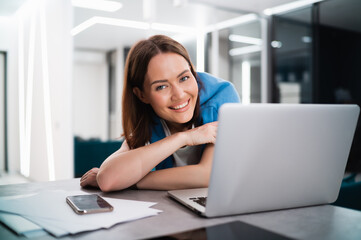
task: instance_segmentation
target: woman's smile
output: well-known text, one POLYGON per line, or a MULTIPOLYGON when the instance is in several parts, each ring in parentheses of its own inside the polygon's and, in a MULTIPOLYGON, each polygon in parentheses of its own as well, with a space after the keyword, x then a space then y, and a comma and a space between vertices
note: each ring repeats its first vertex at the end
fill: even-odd
POLYGON ((168 107, 171 108, 173 110, 180 111, 184 111, 188 109, 189 108, 184 108, 187 107, 189 104, 190 99, 187 100, 187 101, 179 105, 168 107))

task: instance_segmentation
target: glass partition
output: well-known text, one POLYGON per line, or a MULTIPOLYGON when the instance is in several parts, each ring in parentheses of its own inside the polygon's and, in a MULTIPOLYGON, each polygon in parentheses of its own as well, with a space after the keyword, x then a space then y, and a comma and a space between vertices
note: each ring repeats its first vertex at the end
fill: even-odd
POLYGON ((263 40, 261 34, 261 24, 259 19, 252 22, 230 28, 228 38, 230 49, 228 53, 229 54, 230 68, 230 79, 234 84, 240 95, 243 104, 252 103, 261 103, 261 57, 263 40))
POLYGON ((281 103, 310 103, 313 101, 312 96, 313 87, 312 86, 312 64, 313 60, 312 49, 313 36, 312 21, 312 7, 308 7, 303 9, 284 14, 280 16, 273 16, 272 20, 273 26, 273 36, 270 43, 272 48, 273 72, 273 80, 272 102, 281 103))

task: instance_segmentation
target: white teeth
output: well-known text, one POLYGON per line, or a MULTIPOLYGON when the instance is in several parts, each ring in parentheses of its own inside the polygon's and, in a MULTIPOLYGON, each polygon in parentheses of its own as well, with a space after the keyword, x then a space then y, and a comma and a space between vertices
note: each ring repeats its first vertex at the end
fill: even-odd
POLYGON ((188 105, 189 102, 188 101, 183 104, 175 107, 172 108, 176 110, 177 110, 182 108, 188 105))

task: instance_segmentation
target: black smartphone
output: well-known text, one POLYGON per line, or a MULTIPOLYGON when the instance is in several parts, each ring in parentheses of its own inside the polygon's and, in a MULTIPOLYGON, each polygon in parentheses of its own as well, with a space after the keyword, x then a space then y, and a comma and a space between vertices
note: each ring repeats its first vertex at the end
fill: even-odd
POLYGON ((103 212, 109 212, 113 210, 113 206, 111 206, 108 202, 98 195, 96 194, 91 194, 89 195, 80 195, 70 196, 66 197, 66 201, 74 211, 75 213, 80 214, 98 213, 103 212))

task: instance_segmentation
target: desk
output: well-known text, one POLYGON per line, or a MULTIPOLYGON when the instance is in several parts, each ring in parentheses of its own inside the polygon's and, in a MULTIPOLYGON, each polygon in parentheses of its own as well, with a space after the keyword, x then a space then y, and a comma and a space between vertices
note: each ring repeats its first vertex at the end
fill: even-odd
MULTIPOLYGON (((65 237, 60 239, 82 239, 86 240, 97 239, 137 239, 154 237, 197 228, 206 226, 210 226, 236 220, 240 220, 287 236, 300 239, 361 239, 361 211, 357 211, 344 208, 327 205, 285 210, 242 215, 207 219, 197 215, 168 197, 166 191, 126 190, 108 194, 111 197, 115 197, 124 199, 157 202, 159 203, 153 207, 164 211, 156 216, 116 225, 109 229, 93 231, 65 237)), ((44 190, 56 190, 60 189, 68 191, 75 191, 80 189, 79 183, 79 179, 74 179, 70 180, 36 183, 31 183, 0 186, 0 196, 10 196, 22 194, 32 193, 44 190)), ((0 239, 25 239, 14 234, 0 223, 0 239)), ((53 239, 52 235, 42 239, 53 239)), ((89 190, 89 192, 99 192, 96 190, 89 190)))

